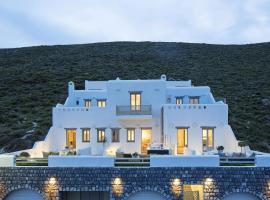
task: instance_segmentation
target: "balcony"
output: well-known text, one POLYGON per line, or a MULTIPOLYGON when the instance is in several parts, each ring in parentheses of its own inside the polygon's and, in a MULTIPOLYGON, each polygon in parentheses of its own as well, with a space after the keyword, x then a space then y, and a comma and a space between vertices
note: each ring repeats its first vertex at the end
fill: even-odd
POLYGON ((116 114, 119 119, 127 120, 132 119, 152 119, 152 109, 151 105, 141 105, 139 106, 116 106, 116 114))
POLYGON ((116 106, 116 115, 151 115, 152 113, 151 105, 143 105, 139 106, 116 106))

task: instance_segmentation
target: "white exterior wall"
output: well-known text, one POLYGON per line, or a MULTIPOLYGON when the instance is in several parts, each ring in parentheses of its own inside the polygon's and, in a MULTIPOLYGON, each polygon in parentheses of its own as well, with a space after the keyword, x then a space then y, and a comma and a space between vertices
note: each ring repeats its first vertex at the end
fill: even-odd
POLYGON ((124 80, 98 81, 85 81, 85 90, 76 90, 74 84, 70 81, 68 91, 68 96, 64 105, 58 104, 53 109, 53 124, 44 142, 40 142, 36 143, 33 150, 35 155, 42 155, 42 151, 60 151, 64 149, 66 145, 66 129, 71 128, 76 130, 76 144, 77 150, 90 148, 90 155, 100 155, 115 154, 115 150, 120 150, 126 153, 132 153, 136 152, 141 153, 141 128, 152 128, 152 143, 161 143, 164 139, 164 144, 172 149, 172 153, 176 154, 176 127, 188 127, 188 147, 196 152, 197 156, 202 154, 202 126, 209 127, 214 127, 214 148, 221 145, 225 147, 224 151, 229 152, 239 151, 236 139, 228 123, 228 106, 222 102, 215 102, 209 87, 202 86, 198 87, 192 86, 190 81, 166 81, 165 79, 158 80, 124 80), (152 111, 152 115, 126 115, 116 116, 116 106, 130 106, 130 92, 141 92, 141 105, 151 105, 152 111), (106 143, 97 143, 97 128, 106 128, 106 143), (120 143, 111 143, 111 128, 120 128, 120 143), (90 128, 90 142, 82 142, 82 128, 90 128), (135 142, 127 142, 127 128, 135 128, 135 142), (189 97, 200 96, 200 104, 196 105, 189 105, 189 97), (100 108, 96 105, 98 99, 106 99, 106 107, 100 108), (183 97, 183 105, 175 105, 175 97, 183 97), (91 99, 91 108, 84 107, 84 99, 91 99), (164 138, 162 138, 162 118, 163 120, 163 128, 164 138))
POLYGON ((214 128, 214 147, 220 146, 224 146, 226 152, 230 152, 237 151, 236 145, 238 141, 232 135, 231 129, 228 128, 228 108, 226 104, 220 104, 186 105, 170 105, 166 104, 164 107, 164 126, 165 144, 171 148, 176 155, 177 139, 177 127, 183 127, 188 128, 188 148, 189 148, 195 151, 197 155, 202 154, 202 127, 210 127, 214 128))
POLYGON ((150 159, 150 167, 218 167, 219 165, 219 156, 217 155, 205 155, 201 156, 151 156, 150 159))

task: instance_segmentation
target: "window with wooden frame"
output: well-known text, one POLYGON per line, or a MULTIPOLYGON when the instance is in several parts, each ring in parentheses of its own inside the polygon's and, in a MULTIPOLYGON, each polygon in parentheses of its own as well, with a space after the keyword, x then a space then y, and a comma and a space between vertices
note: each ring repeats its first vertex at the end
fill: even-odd
POLYGON ((105 135, 105 129, 97 129, 97 142, 106 142, 105 135))
POLYGON ((84 102, 85 107, 91 107, 91 100, 89 99, 85 99, 84 102))
POLYGON ((128 128, 127 131, 127 142, 135 142, 135 129, 133 128, 128 128))
POLYGON ((189 97, 189 104, 200 104, 200 97, 189 97))
POLYGON ((83 128, 82 131, 82 142, 90 142, 90 129, 88 128, 83 128))
POLYGON ((118 128, 113 128, 111 129, 112 137, 112 142, 116 143, 114 142, 120 142, 120 129, 118 128))
POLYGON ((100 100, 97 100, 97 107, 105 107, 106 105, 106 100, 104 99, 100 100))
POLYGON ((183 104, 183 97, 176 97, 176 104, 178 105, 183 104))

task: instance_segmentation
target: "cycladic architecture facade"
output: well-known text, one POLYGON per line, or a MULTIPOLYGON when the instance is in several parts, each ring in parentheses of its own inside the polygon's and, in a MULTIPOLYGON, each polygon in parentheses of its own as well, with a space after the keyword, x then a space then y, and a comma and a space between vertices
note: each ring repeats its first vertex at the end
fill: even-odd
POLYGON ((33 148, 0 156, 0 199, 11 200, 16 199, 75 200, 170 200, 174 199, 193 200, 270 200, 270 159, 269 154, 253 151, 243 144, 239 147, 239 142, 236 138, 228 122, 228 106, 224 101, 220 101, 214 98, 209 87, 205 86, 193 86, 191 81, 168 81, 163 74, 159 80, 129 80, 85 81, 85 90, 76 90, 73 82, 68 82, 68 96, 64 104, 58 104, 53 108, 52 125, 44 141, 36 142, 33 148), (31 165, 36 167, 24 167, 31 165))
POLYGON ((167 81, 164 74, 159 80, 120 80, 120 79, 105 81, 85 81, 85 90, 76 90, 75 86, 73 82, 68 82, 68 96, 64 104, 58 104, 53 108, 52 125, 46 138, 44 141, 36 143, 32 152, 32 156, 40 156, 42 152, 57 152, 61 151, 67 147, 76 150, 78 154, 85 155, 116 155, 116 152, 147 154, 148 150, 157 146, 168 149, 170 155, 202 155, 216 151, 217 146, 223 146, 225 152, 239 152, 238 142, 228 122, 228 105, 221 101, 217 101, 213 96, 209 87, 205 86, 193 86, 191 81, 167 81))

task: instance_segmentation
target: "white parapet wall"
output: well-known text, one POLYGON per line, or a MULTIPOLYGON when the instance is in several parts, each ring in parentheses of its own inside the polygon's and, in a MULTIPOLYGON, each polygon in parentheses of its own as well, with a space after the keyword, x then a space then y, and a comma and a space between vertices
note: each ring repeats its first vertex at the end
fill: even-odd
POLYGON ((150 159, 150 167, 218 167, 219 165, 219 156, 215 155, 205 155, 201 156, 151 156, 150 159))
POLYGON ((51 167, 114 167, 114 157, 106 156, 49 156, 48 159, 48 166, 51 167))
POLYGON ((255 158, 256 166, 257 167, 270 167, 270 154, 268 155, 256 155, 256 160, 255 158))
POLYGON ((0 155, 0 167, 12 167, 16 166, 15 160, 15 156, 13 155, 0 155))

